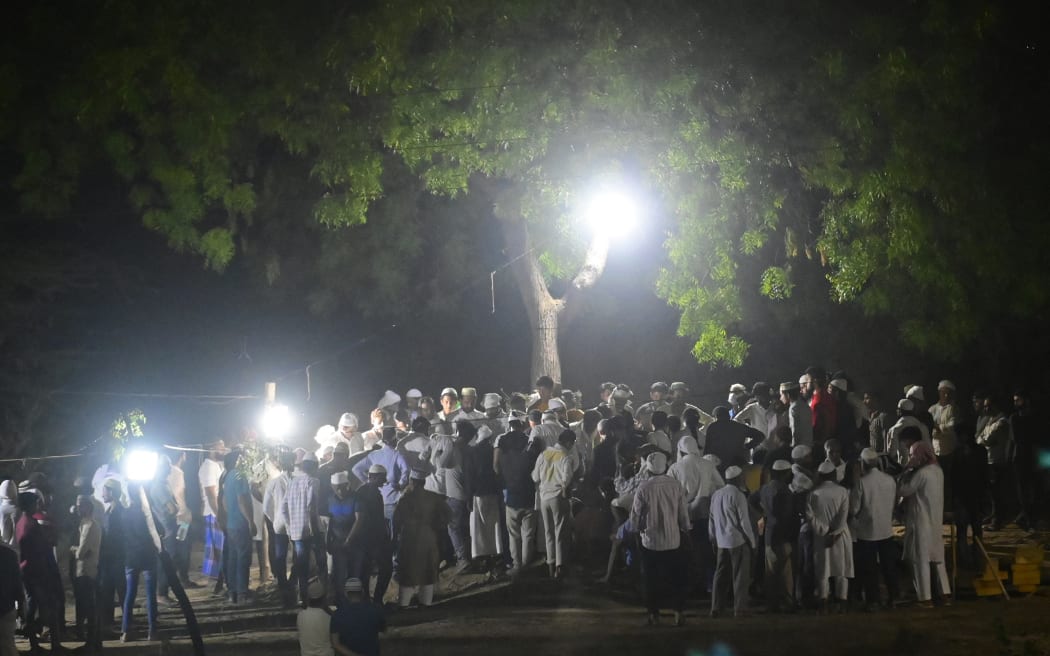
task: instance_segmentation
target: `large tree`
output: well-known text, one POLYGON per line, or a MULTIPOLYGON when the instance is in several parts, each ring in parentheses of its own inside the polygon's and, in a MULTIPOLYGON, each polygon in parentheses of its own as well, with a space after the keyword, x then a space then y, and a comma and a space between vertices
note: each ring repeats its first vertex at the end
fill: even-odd
MULTIPOLYGON (((344 276, 340 285, 316 293, 319 308, 341 303, 363 277, 373 282, 356 301, 375 308, 410 284, 429 224, 406 175, 441 197, 485 197, 505 238, 533 329, 533 372, 558 375, 557 334, 576 295, 600 276, 600 257, 586 267, 591 235, 578 219, 590 192, 603 185, 632 187, 676 219, 658 292, 683 313, 679 333, 695 340, 694 354, 700 361, 739 364, 747 354, 745 297, 760 293, 778 302, 790 297, 801 267, 820 267, 831 299, 898 316, 901 334, 912 345, 954 355, 1005 312, 1028 318, 1046 308, 1045 283, 1039 259, 1047 244, 1032 180, 1045 166, 1045 126, 1021 139, 1046 76, 1038 75, 1043 54, 1011 4, 925 0, 887 11, 857 3, 702 2, 492 2, 395 0, 383 3, 315 3, 307 9, 274 3, 117 2, 73 8, 34 4, 3 47, 0 138, 23 158, 15 186, 28 210, 61 213, 86 169, 103 164, 123 176, 132 207, 175 248, 200 254, 211 268, 221 269, 241 250, 272 280, 319 262, 344 276), (355 227, 368 220, 386 248, 362 251, 355 227), (1006 308, 998 294, 1005 284, 1018 289, 1006 308), (1009 271, 1030 274, 1019 287, 1009 271), (297 254, 324 247, 321 259, 297 254)), ((424 242, 452 249, 450 263, 470 262, 469 227, 456 238, 424 242)))

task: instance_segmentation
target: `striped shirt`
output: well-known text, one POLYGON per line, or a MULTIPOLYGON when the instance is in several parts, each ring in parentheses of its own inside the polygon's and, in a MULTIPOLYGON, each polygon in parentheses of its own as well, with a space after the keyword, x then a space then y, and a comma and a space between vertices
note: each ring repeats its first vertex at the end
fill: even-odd
POLYGON ((302 540, 309 537, 313 534, 313 527, 318 518, 318 480, 300 471, 296 471, 290 482, 281 507, 281 513, 290 540, 302 540))
POLYGON ((642 484, 635 495, 630 516, 632 526, 640 534, 642 546, 652 551, 665 551, 677 549, 680 545, 681 532, 690 530, 691 526, 688 513, 688 504, 685 497, 685 490, 678 481, 666 475, 658 475, 649 479, 642 484))

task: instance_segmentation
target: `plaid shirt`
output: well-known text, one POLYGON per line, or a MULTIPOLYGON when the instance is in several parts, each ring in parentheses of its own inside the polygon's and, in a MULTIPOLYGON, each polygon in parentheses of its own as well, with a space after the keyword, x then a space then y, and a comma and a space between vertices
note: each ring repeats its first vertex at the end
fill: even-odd
POLYGON ((318 517, 317 501, 318 497, 318 479, 308 476, 302 472, 296 472, 288 486, 280 511, 290 540, 302 540, 310 537, 313 533, 313 527, 317 525, 318 517))

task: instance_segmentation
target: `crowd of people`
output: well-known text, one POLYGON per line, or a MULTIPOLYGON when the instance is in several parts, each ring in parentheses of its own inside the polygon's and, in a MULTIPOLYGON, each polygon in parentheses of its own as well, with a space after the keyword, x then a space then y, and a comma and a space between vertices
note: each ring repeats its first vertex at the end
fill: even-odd
MULTIPOLYGON (((942 528, 948 512, 957 526, 962 561, 978 557, 969 540, 1009 522, 1034 526, 1045 490, 1038 461, 1041 448, 1027 393, 1016 391, 1012 404, 978 391, 970 408, 957 406, 955 384, 944 379, 930 403, 922 386, 908 385, 890 416, 874 394, 858 391, 847 375, 811 367, 795 382, 731 386, 727 401, 708 414, 691 403, 686 383, 653 383, 643 404, 625 384, 603 383, 598 403, 587 409, 581 395, 541 376, 530 393, 481 395, 474 388, 443 388, 437 401, 412 388, 403 397, 388 390, 372 412, 367 430, 350 411, 316 433, 317 448, 266 447, 249 438, 229 449, 221 439, 209 444, 198 472, 204 540, 202 571, 231 606, 254 603, 250 574, 254 554, 261 586, 271 579, 287 605, 300 605, 299 626, 303 654, 376 653, 385 611, 433 605, 441 571, 484 573, 498 580, 543 575, 560 582, 598 555, 606 583, 637 579, 651 625, 665 608, 680 625, 688 597, 710 593, 710 616, 747 615, 759 600, 770 611, 878 609, 912 598, 921 607, 952 603, 942 528), (902 561, 911 577, 911 595, 897 583, 902 561), (392 580, 398 593, 384 604, 392 580)), ((76 606, 73 631, 91 653, 106 639, 134 640, 133 613, 140 580, 145 584, 145 639, 157 639, 157 603, 172 603, 171 588, 200 586, 190 578, 191 528, 198 511, 187 502, 186 452, 164 454, 152 482, 128 482, 116 463, 74 482, 76 529, 66 564, 76 606)), ((35 651, 46 634, 57 651, 65 628, 65 591, 59 566, 51 484, 43 473, 0 484, 0 656, 13 653, 17 619, 35 651)))

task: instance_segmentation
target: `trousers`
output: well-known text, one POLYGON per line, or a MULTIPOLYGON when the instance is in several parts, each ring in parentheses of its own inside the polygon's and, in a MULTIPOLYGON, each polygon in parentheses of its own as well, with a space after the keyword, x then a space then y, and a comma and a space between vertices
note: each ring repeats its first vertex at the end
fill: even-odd
POLYGON ((793 573, 794 545, 788 541, 774 545, 766 545, 764 552, 765 578, 765 589, 768 608, 773 609, 794 606, 794 582, 793 573))
POLYGON ((683 610, 688 586, 687 561, 685 550, 681 548, 661 551, 650 550, 642 546, 640 556, 640 566, 643 597, 648 613, 656 614, 662 606, 679 612, 683 610))
POLYGON ((748 599, 748 593, 751 577, 751 566, 752 550, 750 545, 746 544, 731 548, 719 548, 717 552, 711 607, 712 613, 717 613, 727 606, 729 593, 732 589, 735 614, 742 614, 747 611, 748 599))
POLYGON ((536 511, 532 508, 517 508, 507 507, 506 513, 509 548, 514 567, 519 570, 528 565, 533 559, 535 555, 536 511))
POLYGON ((568 499, 559 496, 555 498, 542 500, 541 505, 545 532, 546 556, 546 562, 559 567, 567 564, 570 546, 570 504, 568 499))

